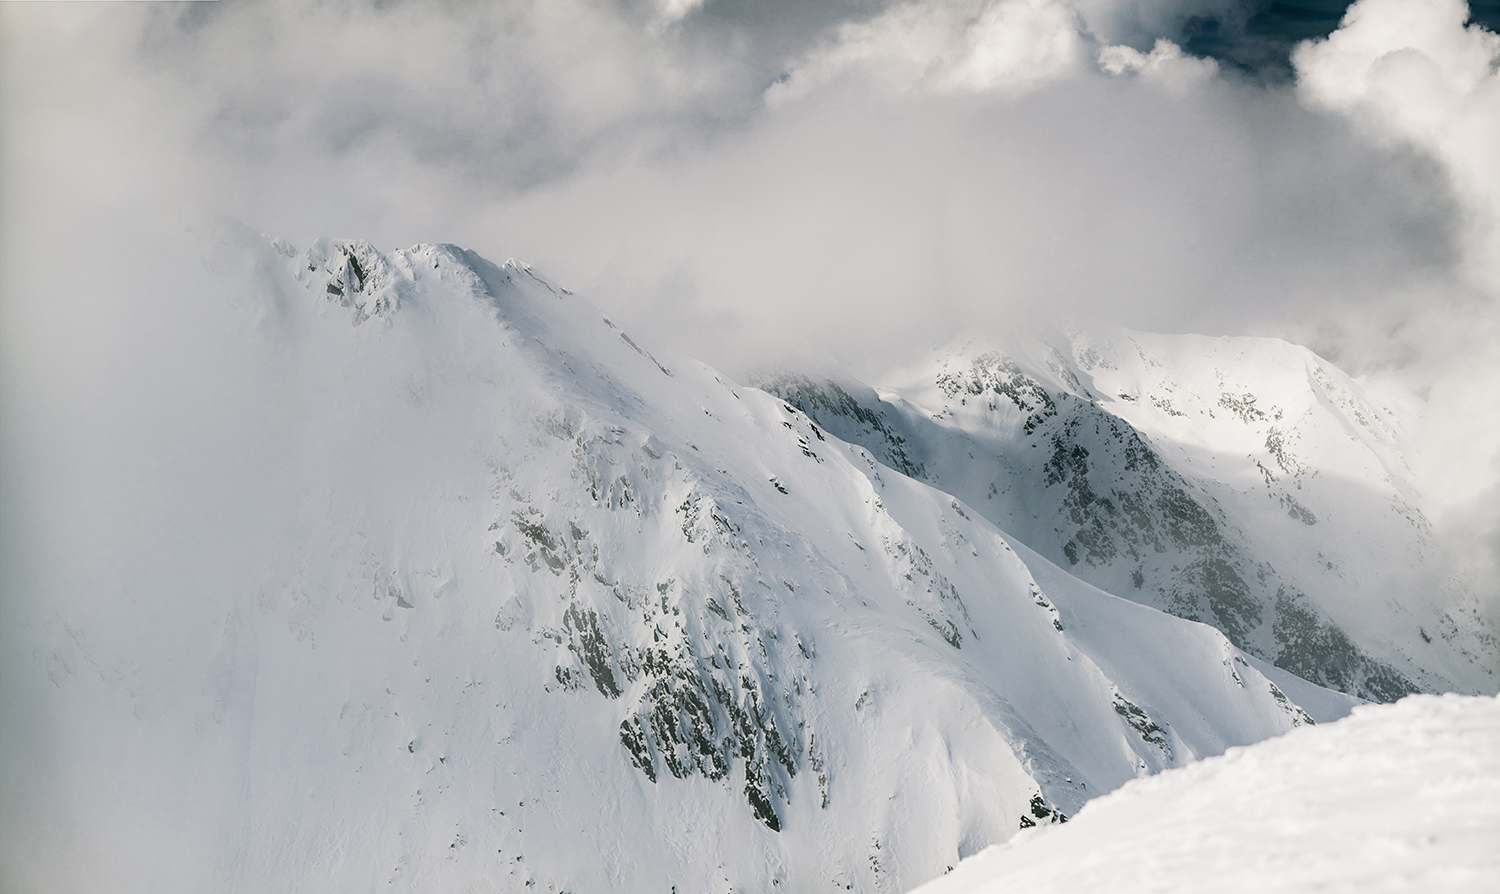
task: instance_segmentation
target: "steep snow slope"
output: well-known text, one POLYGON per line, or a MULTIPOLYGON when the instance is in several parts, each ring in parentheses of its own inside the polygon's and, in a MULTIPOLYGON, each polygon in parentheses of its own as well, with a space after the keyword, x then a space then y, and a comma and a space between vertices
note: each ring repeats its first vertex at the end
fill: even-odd
POLYGON ((1300 592, 1315 594, 1314 601, 1349 636, 1394 665, 1415 666, 1420 682, 1493 693, 1500 685, 1500 645, 1491 619, 1483 619, 1478 594, 1447 574, 1436 551, 1407 432, 1421 423, 1419 408, 1373 391, 1306 349, 1273 339, 1164 336, 1118 331, 1105 336, 1076 336, 1071 350, 1077 365, 1109 408, 1171 454, 1169 463, 1200 483, 1246 535, 1251 550, 1277 568, 1300 592))
POLYGON ((918 889, 922 894, 987 894, 991 892, 1264 892, 1387 892, 1440 891, 1467 894, 1493 893, 1500 878, 1500 704, 1494 698, 1412 696, 1395 705, 1363 706, 1339 723, 1306 729, 1131 784, 1092 803, 1069 825, 1027 833, 964 862, 953 873, 918 889))
POLYGON ((1444 589, 1394 414, 1369 399, 1357 383, 1304 349, 1270 339, 1216 339, 1121 332, 1108 336, 1075 336, 1066 353, 1038 342, 1004 352, 973 342, 943 353, 882 395, 857 382, 778 373, 757 383, 805 411, 832 433, 868 447, 882 462, 958 496, 994 523, 1106 591, 1219 627, 1236 645, 1308 679, 1371 699, 1392 700, 1415 689, 1493 691, 1500 644, 1481 618, 1473 595, 1444 589))
POLYGON ((1347 712, 1352 701, 1250 660, 1215 631, 1105 594, 1059 570, 948 495, 895 473, 782 402, 684 358, 654 356, 583 301, 513 262, 499 267, 457 247, 428 245, 383 255, 367 244, 321 241, 305 253, 234 231, 210 259, 264 354, 267 371, 238 400, 276 404, 294 423, 268 447, 281 470, 221 579, 189 603, 161 599, 200 552, 204 532, 174 527, 174 468, 134 470, 164 502, 160 514, 94 501, 125 561, 92 562, 85 551, 32 584, 50 602, 22 671, 58 731, 58 749, 37 770, 35 811, 5 810, 5 869, 11 890, 469 890, 903 890, 1026 826, 1053 821, 1128 780, 1347 712))

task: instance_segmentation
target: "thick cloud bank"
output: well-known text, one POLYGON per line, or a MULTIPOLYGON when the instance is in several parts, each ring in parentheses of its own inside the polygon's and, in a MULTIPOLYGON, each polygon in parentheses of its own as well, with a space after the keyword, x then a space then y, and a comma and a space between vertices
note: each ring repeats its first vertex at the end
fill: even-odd
POLYGON ((731 353, 745 364, 772 350, 836 351, 856 365, 897 345, 924 347, 969 326, 1005 327, 1037 316, 1100 319, 1148 329, 1289 332, 1373 364, 1400 359, 1382 333, 1336 333, 1328 324, 1385 299, 1407 308, 1450 282, 1473 248, 1466 196, 1447 179, 1450 157, 1428 143, 1385 139, 1314 98, 1316 77, 1304 74, 1304 96, 1255 84, 1181 50, 1171 39, 1192 16, 1233 17, 1233 4, 1041 0, 765 5, 719 0, 710 3, 386 4, 227 3, 184 7, 6 7, 7 215, 40 245, 57 244, 74 218, 115 202, 131 213, 227 213, 302 245, 326 233, 395 246, 443 238, 495 255, 525 257, 679 347, 731 353))
POLYGON ((1380 319, 1419 346, 1407 373, 1427 387, 1426 448, 1428 486, 1455 555, 1455 566, 1474 579, 1494 581, 1500 568, 1500 519, 1495 478, 1500 468, 1496 428, 1485 408, 1494 404, 1494 385, 1500 378, 1500 152, 1500 36, 1476 26, 1464 27, 1468 9, 1462 0, 1363 0, 1350 8, 1339 30, 1326 40, 1301 45, 1294 55, 1301 97, 1308 106, 1345 115, 1375 142, 1415 147, 1437 161, 1460 204, 1457 282, 1452 293, 1439 289, 1383 309, 1380 319))
POLYGON ((1294 56, 1301 94, 1309 105, 1354 117, 1378 139, 1407 142, 1430 153, 1442 163, 1469 215, 1468 272, 1490 293, 1500 288, 1500 163, 1500 70, 1500 36, 1476 26, 1464 28, 1468 10, 1462 0, 1423 0, 1419 2, 1365 0, 1350 8, 1342 27, 1327 40, 1300 45, 1294 56))

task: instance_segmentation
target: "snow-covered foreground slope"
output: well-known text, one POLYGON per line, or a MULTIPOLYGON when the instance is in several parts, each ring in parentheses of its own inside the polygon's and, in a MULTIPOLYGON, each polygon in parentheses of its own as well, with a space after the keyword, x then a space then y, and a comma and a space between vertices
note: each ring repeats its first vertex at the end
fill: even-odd
POLYGON ((949 495, 893 472, 780 401, 684 358, 654 356, 581 300, 514 263, 495 266, 460 248, 429 245, 383 255, 364 243, 320 242, 306 253, 231 232, 210 259, 261 364, 223 388, 229 418, 264 411, 279 429, 212 441, 189 425, 146 445, 169 459, 111 471, 109 453, 62 453, 52 499, 85 501, 87 511, 40 515, 21 599, 33 607, 22 648, 7 657, 8 686, 24 688, 50 744, 36 754, 19 728, 2 731, 8 754, 29 754, 26 773, 8 773, 3 841, 7 890, 291 891, 446 890, 901 890, 936 876, 965 857, 1138 777, 1345 713, 1353 702, 1246 657, 1216 630, 1107 595, 1059 570, 949 495))
POLYGON ((1372 398, 1363 386, 1305 349, 1272 339, 1160 336, 1120 331, 1105 335, 1073 335, 1065 352, 1036 341, 1003 352, 974 342, 950 349, 881 394, 857 382, 776 373, 759 381, 834 433, 869 448, 882 462, 945 490, 1076 575, 1116 594, 1218 627, 1237 645, 1307 679, 1370 699, 1389 701, 1414 690, 1492 692, 1500 685, 1500 643, 1475 594, 1445 575, 1407 458, 1401 417, 1372 398))
POLYGON ((1412 696, 1394 705, 1364 706, 1335 724, 1305 729, 1129 785, 1093 802, 1067 825, 1031 831, 962 863, 954 872, 919 889, 922 894, 987 894, 1012 891, 1045 892, 1345 892, 1352 894, 1428 891, 1489 894, 1500 886, 1500 703, 1495 698, 1448 696, 1412 696))

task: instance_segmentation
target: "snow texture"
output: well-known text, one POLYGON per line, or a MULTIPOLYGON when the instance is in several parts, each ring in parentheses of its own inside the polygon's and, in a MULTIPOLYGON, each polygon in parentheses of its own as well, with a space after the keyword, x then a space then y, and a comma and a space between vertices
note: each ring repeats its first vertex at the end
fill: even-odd
POLYGON ((1491 894, 1500 884, 1500 701, 1490 697, 1412 696, 1394 705, 1362 706, 1338 723, 1306 729, 1130 784, 1091 803, 1066 826, 1030 831, 964 862, 952 873, 917 890, 922 894, 998 894, 1002 892, 1259 892, 1390 892, 1441 891, 1456 894, 1491 894))

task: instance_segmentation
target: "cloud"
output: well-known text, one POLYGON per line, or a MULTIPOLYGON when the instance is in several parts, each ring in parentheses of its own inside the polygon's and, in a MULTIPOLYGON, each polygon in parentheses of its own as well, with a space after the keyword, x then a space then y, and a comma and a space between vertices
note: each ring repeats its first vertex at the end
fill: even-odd
MULTIPOLYGON (((781 353, 832 354, 870 376, 962 331, 1076 321, 1163 330, 1290 335, 1361 371, 1391 370, 1436 395, 1457 357, 1487 357, 1479 319, 1493 304, 1485 230, 1496 206, 1492 132, 1493 75, 1480 70, 1486 36, 1464 28, 1454 3, 1417 15, 1424 28, 1394 22, 1403 4, 1359 4, 1333 39, 1299 53, 1300 88, 1262 86, 1184 52, 1176 39, 1191 17, 1245 18, 1251 7, 1228 0, 889 0, 844 4, 733 0, 690 2, 321 3, 279 0, 261 4, 0 5, 0 105, 7 117, 0 160, 0 250, 31 270, 11 272, 3 312, 16 322, 65 334, 43 271, 67 264, 84 233, 97 257, 129 255, 110 228, 133 218, 161 223, 221 211, 303 246, 319 235, 367 238, 382 246, 453 240, 493 257, 521 256, 598 301, 643 336, 739 370, 781 353), (1413 45, 1389 60, 1391 34, 1413 45)), ((68 319, 106 319, 106 295, 80 296, 68 319)))
POLYGON ((1470 212, 1469 270, 1489 292, 1500 293, 1500 156, 1500 36, 1478 26, 1465 27, 1469 9, 1463 0, 1362 0, 1350 7, 1340 28, 1326 40, 1302 44, 1293 55, 1301 94, 1310 105, 1348 115, 1379 138, 1411 143, 1439 159, 1470 212))
MULTIPOLYGON (((665 280, 704 308, 673 319, 752 319, 761 301, 714 264, 693 261, 683 244, 728 256, 738 244, 798 272, 778 283, 793 304, 826 306, 829 321, 878 301, 883 316, 933 316, 916 305, 940 299, 955 313, 1065 305, 1083 314, 1134 302, 1140 324, 1229 328, 1268 324, 1291 307, 1349 298, 1363 287, 1447 264, 1449 213, 1415 149, 1369 147, 1280 93, 1212 76, 1210 64, 1160 45, 1146 53, 1118 41, 1225 4, 974 0, 838 5, 776 3, 759 19, 756 5, 725 0, 691 7, 654 4, 309 4, 289 1, 262 5, 104 10, 94 15, 9 7, 12 102, 28 125, 10 143, 35 156, 61 198, 131 190, 142 204, 209 206, 302 244, 328 232, 391 244, 448 238, 496 255, 523 254, 607 303, 658 307, 651 290, 665 280), (905 269, 940 265, 947 282, 935 291, 930 271, 894 280, 841 311, 839 279, 870 277, 860 244, 886 246, 881 256, 905 269), (127 164, 114 148, 138 152, 127 164)), ((683 344, 713 335, 665 327, 661 337, 683 344)))
POLYGON ((665 24, 675 23, 693 11, 703 6, 705 0, 656 0, 655 4, 661 22, 665 24))
POLYGON ((1098 57, 1099 65, 1106 73, 1117 76, 1132 74, 1157 82, 1173 90, 1188 90, 1219 72, 1215 60, 1198 58, 1184 54, 1181 48, 1170 40, 1162 38, 1157 41, 1148 55, 1125 45, 1110 45, 1101 50, 1098 57))
POLYGON ((1500 520, 1493 503, 1500 481, 1500 428, 1487 408, 1495 403, 1494 386, 1500 377, 1500 147, 1500 36, 1476 26, 1464 26, 1470 10, 1462 0, 1361 0, 1348 9, 1339 29, 1325 40, 1300 45, 1293 57, 1300 95, 1309 106, 1347 117, 1376 142, 1416 147, 1439 164, 1462 208, 1457 271, 1466 287, 1455 296, 1429 293, 1381 310, 1380 318, 1399 327, 1416 347, 1403 378, 1424 388, 1426 396, 1420 442, 1431 514, 1436 518, 1455 576, 1465 577, 1492 602, 1488 609, 1500 616, 1500 587, 1493 572, 1500 567, 1500 520))
POLYGON ((833 39, 809 55, 766 92, 772 104, 799 97, 844 74, 858 71, 889 89, 1020 93, 1075 72, 1083 56, 1083 39, 1076 10, 1059 0, 990 0, 986 2, 912 2, 893 7, 872 20, 842 25, 833 39))

